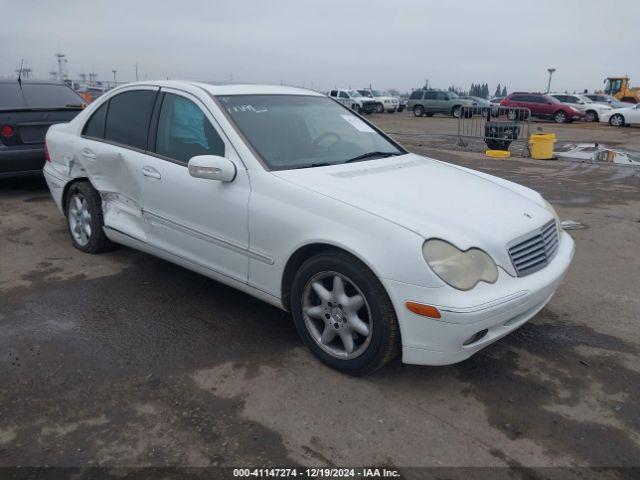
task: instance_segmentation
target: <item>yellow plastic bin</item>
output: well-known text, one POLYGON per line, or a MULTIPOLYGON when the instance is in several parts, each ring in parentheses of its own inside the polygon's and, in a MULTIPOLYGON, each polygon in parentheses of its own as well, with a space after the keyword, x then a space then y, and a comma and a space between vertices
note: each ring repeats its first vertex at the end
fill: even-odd
POLYGON ((546 160, 554 158, 553 151, 554 144, 556 141, 556 135, 552 133, 547 134, 532 134, 530 137, 529 142, 531 154, 531 158, 536 159, 546 160))

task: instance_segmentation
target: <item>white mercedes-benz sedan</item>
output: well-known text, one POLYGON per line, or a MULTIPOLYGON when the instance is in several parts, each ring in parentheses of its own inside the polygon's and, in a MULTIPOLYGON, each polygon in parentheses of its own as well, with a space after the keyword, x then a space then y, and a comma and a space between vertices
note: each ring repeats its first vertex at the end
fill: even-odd
POLYGON ((99 253, 117 243, 148 252, 232 286, 290 312, 302 340, 319 359, 330 366, 351 373, 364 373, 384 365, 400 353, 405 364, 441 365, 459 362, 529 321, 550 300, 568 270, 574 251, 574 241, 563 231, 553 208, 535 191, 495 177, 407 152, 402 146, 349 109, 322 94, 298 88, 250 85, 213 85, 181 81, 131 83, 104 94, 70 122, 52 126, 46 135, 47 159, 44 174, 55 201, 67 219, 72 242, 82 252, 99 253))

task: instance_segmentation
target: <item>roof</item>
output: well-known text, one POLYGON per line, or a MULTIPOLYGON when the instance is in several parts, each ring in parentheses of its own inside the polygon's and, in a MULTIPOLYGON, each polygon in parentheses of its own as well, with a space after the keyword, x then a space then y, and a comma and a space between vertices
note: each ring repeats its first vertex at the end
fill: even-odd
POLYGON ((259 95, 264 94, 279 95, 303 95, 324 96, 324 94, 312 90, 296 87, 271 85, 251 84, 233 84, 235 83, 222 84, 177 80, 163 80, 159 81, 149 81, 135 82, 118 86, 123 87, 137 85, 150 85, 164 87, 171 87, 178 88, 182 86, 195 86, 203 89, 212 95, 259 95))
MULTIPOLYGON (((46 80, 26 79, 22 78, 20 83, 27 84, 39 84, 62 85, 66 85, 65 83, 60 81, 54 80, 46 80)), ((0 84, 14 84, 18 82, 17 78, 15 79, 0 79, 0 84)))

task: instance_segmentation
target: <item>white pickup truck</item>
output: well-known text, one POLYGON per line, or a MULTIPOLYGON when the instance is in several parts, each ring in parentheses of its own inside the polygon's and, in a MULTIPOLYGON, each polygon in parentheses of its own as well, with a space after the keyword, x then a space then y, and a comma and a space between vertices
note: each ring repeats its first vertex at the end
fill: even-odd
POLYGON ((359 89, 358 92, 364 97, 374 100, 376 103, 376 113, 383 113, 385 112, 392 113, 396 112, 399 108, 399 99, 396 97, 390 96, 379 90, 371 89, 359 89))
POLYGON ((377 102, 370 98, 363 96, 356 90, 344 89, 333 89, 327 95, 348 107, 359 113, 369 114, 376 111, 377 102))

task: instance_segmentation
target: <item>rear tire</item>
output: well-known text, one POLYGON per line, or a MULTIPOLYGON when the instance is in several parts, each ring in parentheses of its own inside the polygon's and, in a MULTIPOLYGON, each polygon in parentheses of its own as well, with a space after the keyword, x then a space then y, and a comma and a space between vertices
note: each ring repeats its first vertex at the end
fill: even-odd
POLYGON ((83 252, 95 254, 105 252, 112 249, 114 245, 107 237, 103 230, 104 222, 100 195, 89 182, 79 182, 72 185, 67 193, 66 206, 67 225, 74 246, 83 252))
POLYGON ((585 115, 585 121, 588 122, 598 122, 598 116, 597 112, 593 111, 587 111, 585 115))
POLYGON ((377 113, 384 113, 385 111, 385 109, 382 103, 378 103, 376 106, 375 111, 377 113))
POLYGON ((360 113, 361 109, 359 105, 354 103, 352 106, 352 108, 356 113, 360 113))
POLYGON ((317 254, 304 262, 294 277, 291 294, 291 310, 297 331, 306 345, 319 360, 332 368, 355 375, 365 374, 380 368, 395 358, 400 350, 400 333, 394 308, 384 288, 376 276, 367 266, 346 252, 332 250, 317 254), (336 277, 341 279, 337 286, 336 277))
POLYGON ((424 108, 420 105, 416 105, 413 109, 414 116, 419 117, 423 116, 425 113, 425 112, 424 108))

